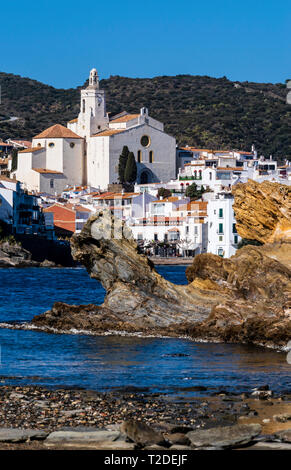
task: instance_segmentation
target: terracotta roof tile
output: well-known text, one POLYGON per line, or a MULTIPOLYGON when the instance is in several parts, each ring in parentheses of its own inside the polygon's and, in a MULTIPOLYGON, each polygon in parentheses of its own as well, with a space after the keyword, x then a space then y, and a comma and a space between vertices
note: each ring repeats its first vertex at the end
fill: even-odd
POLYGON ((78 122, 78 117, 73 119, 69 121, 67 122, 69 123, 73 123, 78 122))
POLYGON ((43 147, 30 147, 32 148, 23 149, 25 150, 21 150, 17 153, 32 153, 37 151, 42 150, 45 148, 43 147))
POLYGON ((111 136, 125 131, 128 129, 107 129, 109 130, 102 131, 98 133, 93 135, 92 137, 96 137, 111 136))
POLYGON ((110 125, 112 123, 122 123, 127 122, 131 120, 135 119, 139 117, 139 114, 127 114, 127 115, 114 119, 110 121, 110 125))
POLYGON ((78 139, 82 139, 82 137, 81 137, 66 127, 63 126, 59 124, 57 124, 50 127, 34 137, 34 139, 51 138, 65 138, 78 139))
POLYGON ((35 171, 42 174, 60 174, 62 175, 63 173, 58 171, 46 169, 40 168, 33 168, 33 171, 35 171))

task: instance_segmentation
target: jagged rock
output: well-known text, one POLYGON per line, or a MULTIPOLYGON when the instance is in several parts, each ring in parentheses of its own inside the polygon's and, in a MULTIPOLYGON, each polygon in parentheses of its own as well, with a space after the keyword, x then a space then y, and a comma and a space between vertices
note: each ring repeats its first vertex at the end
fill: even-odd
POLYGON ((177 286, 164 279, 155 270, 150 260, 145 256, 139 254, 137 244, 133 239, 129 228, 119 219, 115 219, 110 211, 105 210, 90 218, 80 234, 73 236, 71 241, 72 253, 75 260, 83 264, 91 277, 101 282, 107 293, 102 306, 90 305, 72 306, 56 302, 51 310, 34 318, 32 324, 67 331, 71 329, 90 330, 99 333, 110 330, 115 331, 139 332, 156 335, 178 336, 183 335, 211 340, 285 346, 291 338, 291 318, 290 311, 291 289, 291 274, 287 255, 284 262, 276 252, 287 252, 291 245, 286 243, 263 247, 247 246, 237 251, 236 255, 229 259, 223 259, 216 255, 204 254, 195 257, 192 266, 187 269, 187 276, 190 284, 186 286, 177 286))
POLYGON ((214 447, 223 448, 234 447, 249 444, 253 439, 253 438, 260 434, 261 430, 261 426, 258 424, 240 424, 232 426, 217 427, 205 430, 197 430, 187 433, 187 436, 191 442, 191 447, 198 448, 216 448, 214 447))
POLYGON ((291 240, 291 186, 284 185, 267 181, 260 183, 251 180, 244 184, 238 184, 233 186, 232 191, 235 197, 235 201, 233 207, 235 214, 237 231, 242 238, 246 239, 257 240, 263 243, 272 243, 276 241, 282 240, 286 241, 291 240))
POLYGON ((276 434, 275 436, 281 440, 281 441, 286 442, 291 444, 291 429, 286 429, 288 430, 284 430, 277 433, 276 434))
POLYGON ((31 257, 31 253, 23 248, 20 244, 12 243, 5 241, 0 244, 0 268, 11 267, 20 267, 37 266, 40 264, 36 261, 32 261, 31 257))
POLYGON ((123 423, 121 429, 127 436, 130 440, 141 446, 150 446, 155 445, 162 446, 165 444, 165 440, 162 434, 149 426, 146 423, 133 420, 128 420, 123 423))

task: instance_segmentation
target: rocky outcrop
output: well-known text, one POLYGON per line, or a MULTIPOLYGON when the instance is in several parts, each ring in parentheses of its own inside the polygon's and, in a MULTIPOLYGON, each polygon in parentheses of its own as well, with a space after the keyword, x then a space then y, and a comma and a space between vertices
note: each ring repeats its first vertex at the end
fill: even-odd
MULTIPOLYGON (((202 322, 198 325, 193 325, 189 332, 191 336, 203 337, 212 340, 216 339, 229 342, 256 343, 268 346, 272 345, 285 346, 291 337, 291 271, 285 260, 284 264, 266 254, 271 250, 264 247, 257 247, 248 245, 237 251, 236 255, 227 260, 211 254, 202 254, 195 257, 193 265, 186 270, 187 277, 193 287, 198 286, 208 292, 210 288, 215 291, 221 290, 225 291, 225 298, 223 302, 218 303, 213 308, 207 320, 202 322)), ((290 250, 290 244, 282 244, 276 249, 283 252, 290 250)), ((276 251, 273 247, 273 256, 276 251)))
POLYGON ((31 259, 31 253, 23 248, 20 244, 15 243, 11 243, 7 241, 0 243, 0 268, 7 267, 20 267, 37 266, 40 264, 31 259))
POLYGON ((236 219, 236 225, 239 235, 245 239, 256 240, 262 243, 272 243, 278 241, 287 241, 291 242, 291 186, 284 185, 267 181, 259 183, 249 179, 247 183, 234 185, 232 191, 235 197, 235 201, 233 206, 236 219))
MULTIPOLYGON (((103 211, 89 220, 80 234, 73 237, 71 242, 73 258, 83 264, 92 278, 101 282, 107 293, 104 303, 100 306, 91 305, 83 306, 71 306, 61 303, 56 303, 51 310, 32 319, 34 325, 67 331, 71 329, 91 330, 100 333, 108 330, 146 333, 153 335, 161 334, 170 336, 187 335, 197 338, 238 342, 246 342, 284 346, 291 337, 290 300, 291 296, 290 275, 290 268, 275 258, 276 249, 265 254, 261 247, 247 246, 238 251, 236 255, 230 259, 223 259, 215 255, 203 254, 195 257, 193 265, 187 269, 187 276, 190 283, 186 286, 177 286, 167 281, 157 273, 148 258, 138 253, 138 249, 129 229, 119 219, 115 220, 109 211, 103 211)), ((286 247, 280 244, 281 251, 286 247)))

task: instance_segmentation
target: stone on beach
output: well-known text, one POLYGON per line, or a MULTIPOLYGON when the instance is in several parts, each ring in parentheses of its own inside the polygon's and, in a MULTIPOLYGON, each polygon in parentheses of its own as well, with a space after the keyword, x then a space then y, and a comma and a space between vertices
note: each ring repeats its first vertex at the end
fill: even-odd
POLYGON ((191 447, 196 448, 215 448, 213 447, 225 448, 245 445, 251 442, 253 438, 259 435, 261 431, 261 426, 258 424, 240 424, 232 426, 217 427, 208 429, 191 431, 186 435, 191 442, 191 447))
POLYGON ((31 440, 43 440, 47 437, 48 433, 44 431, 32 429, 26 429, 4 428, 0 428, 0 442, 9 442, 13 443, 19 442, 23 442, 31 440))
POLYGON ((47 443, 78 442, 108 442, 112 442, 117 440, 121 436, 120 432, 116 431, 99 430, 93 431, 95 430, 89 431, 76 431, 72 430, 70 431, 55 431, 49 434, 46 440, 47 443))
POLYGON ((146 423, 133 420, 128 420, 123 423, 121 428, 123 432, 127 435, 127 437, 137 444, 142 446, 161 445, 165 444, 165 440, 162 434, 149 426, 146 423))

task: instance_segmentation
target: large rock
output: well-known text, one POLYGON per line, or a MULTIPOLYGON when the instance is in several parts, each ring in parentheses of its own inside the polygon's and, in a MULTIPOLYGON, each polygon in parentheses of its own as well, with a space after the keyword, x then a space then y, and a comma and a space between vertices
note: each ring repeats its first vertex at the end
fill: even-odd
POLYGON ((166 442, 162 434, 149 426, 146 423, 134 420, 126 420, 123 424, 121 429, 132 441, 141 446, 162 445, 166 442))
POLYGON ((234 185, 232 191, 235 197, 235 201, 233 207, 235 213, 236 225, 239 234, 242 238, 260 241, 263 243, 272 243, 276 241, 291 241, 291 186, 284 185, 267 181, 259 183, 249 179, 246 184, 240 184, 234 185))
POLYGON ((22 267, 35 266, 39 266, 39 262, 32 261, 31 257, 31 253, 23 248, 20 244, 5 241, 0 244, 0 268, 7 267, 22 267))
POLYGON ((251 442, 253 438, 259 435, 261 431, 261 426, 258 424, 250 424, 246 425, 240 424, 239 425, 220 427, 213 428, 205 430, 197 430, 187 433, 187 436, 191 442, 191 447, 196 448, 211 448, 215 447, 222 448, 228 448, 245 445, 251 442))
POLYGON ((291 276, 288 256, 281 253, 290 253, 290 244, 284 243, 259 247, 247 246, 237 251, 236 255, 229 259, 223 259, 215 255, 203 254, 195 257, 192 266, 187 269, 189 285, 183 286, 174 285, 159 275, 148 258, 138 253, 138 248, 128 227, 119 219, 115 219, 110 211, 104 210, 89 219, 81 233, 72 237, 71 244, 73 258, 84 265, 91 277, 101 282, 107 293, 102 306, 90 305, 72 306, 56 302, 51 310, 34 318, 31 323, 38 326, 68 331, 72 329, 93 331, 97 333, 112 331, 142 332, 147 334, 172 336, 187 335, 195 338, 283 346, 291 339, 291 319, 290 312, 291 286, 290 282, 291 276))
POLYGON ((46 443, 52 443, 73 442, 71 443, 80 442, 112 442, 117 440, 120 436, 120 432, 116 431, 101 430, 91 431, 76 431, 72 430, 70 431, 55 431, 49 434, 46 440, 46 443))
POLYGON ((14 443, 19 442, 23 442, 31 440, 44 440, 48 434, 47 432, 39 430, 26 429, 4 428, 0 428, 0 442, 9 442, 14 443))

